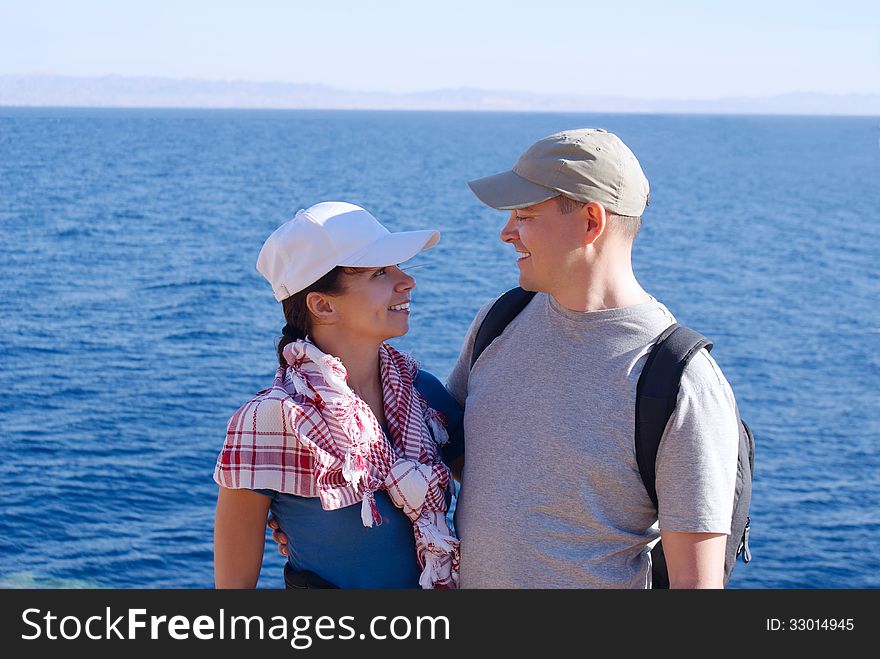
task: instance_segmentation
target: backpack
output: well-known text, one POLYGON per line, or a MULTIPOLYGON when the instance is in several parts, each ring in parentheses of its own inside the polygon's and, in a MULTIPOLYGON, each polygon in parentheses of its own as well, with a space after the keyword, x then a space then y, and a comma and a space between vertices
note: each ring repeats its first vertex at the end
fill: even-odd
MULTIPOLYGON (((656 478, 655 464, 660 442, 667 423, 675 408, 682 373, 689 360, 702 349, 711 350, 713 344, 701 334, 682 325, 673 324, 658 336, 649 354, 638 382, 635 415, 635 445, 637 461, 642 480, 648 494, 656 508, 658 504, 655 482, 656 478)), ((750 523, 749 510, 753 480, 755 443, 753 435, 747 424, 741 419, 737 408, 739 427, 739 443, 735 492, 730 534, 727 539, 724 570, 724 586, 728 583, 737 559, 741 554, 745 564, 751 561, 749 542, 750 523)), ((536 295, 517 286, 498 298, 490 309, 477 331, 470 363, 471 369, 479 356, 536 295)), ((656 589, 669 588, 668 574, 662 544, 659 540, 651 551, 652 573, 652 587, 656 589)))

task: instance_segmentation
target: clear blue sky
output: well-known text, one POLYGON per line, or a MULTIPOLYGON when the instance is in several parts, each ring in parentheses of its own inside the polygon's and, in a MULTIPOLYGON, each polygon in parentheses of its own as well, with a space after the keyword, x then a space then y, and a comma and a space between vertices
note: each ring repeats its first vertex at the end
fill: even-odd
POLYGON ((445 0, 429 3, 417 0, 304 2, 293 0, 150 0, 0 0, 0 74, 145 75, 185 78, 321 83, 344 89, 406 92, 458 87, 649 98, 714 98, 731 95, 757 96, 796 91, 839 93, 880 93, 880 1, 709 0, 606 2, 547 0, 445 0))

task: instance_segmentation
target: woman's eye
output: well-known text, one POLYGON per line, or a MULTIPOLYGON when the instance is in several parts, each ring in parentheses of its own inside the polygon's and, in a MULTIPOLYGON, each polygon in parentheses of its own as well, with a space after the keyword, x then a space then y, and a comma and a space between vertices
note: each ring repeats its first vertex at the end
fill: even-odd
POLYGON ((386 274, 386 268, 381 268, 377 270, 376 270, 373 276, 376 277, 381 276, 386 274))

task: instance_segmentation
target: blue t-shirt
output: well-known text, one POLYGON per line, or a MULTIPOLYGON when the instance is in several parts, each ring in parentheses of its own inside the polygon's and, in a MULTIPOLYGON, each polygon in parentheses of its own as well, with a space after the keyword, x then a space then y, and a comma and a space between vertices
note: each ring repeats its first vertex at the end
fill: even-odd
MULTIPOLYGON (((323 510, 319 498, 303 497, 266 490, 256 491, 272 498, 270 509, 288 539, 288 560, 294 570, 309 570, 341 588, 417 588, 419 575, 412 524, 403 512, 394 505, 386 491, 380 490, 375 493, 375 500, 383 523, 369 528, 361 522, 361 504, 330 511, 323 510)), ((463 410, 436 377, 425 371, 419 371, 415 386, 431 407, 447 414, 449 441, 444 447, 443 456, 447 462, 463 452, 463 410)))

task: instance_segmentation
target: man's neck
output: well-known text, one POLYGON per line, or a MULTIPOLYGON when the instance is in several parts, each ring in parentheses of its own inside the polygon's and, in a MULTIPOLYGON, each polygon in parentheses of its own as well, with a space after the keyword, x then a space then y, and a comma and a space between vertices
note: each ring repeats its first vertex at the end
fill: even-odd
POLYGON ((604 268, 594 267, 568 279, 552 291, 548 291, 561 306, 572 311, 585 312, 632 306, 649 301, 651 297, 640 285, 630 267, 604 268))

